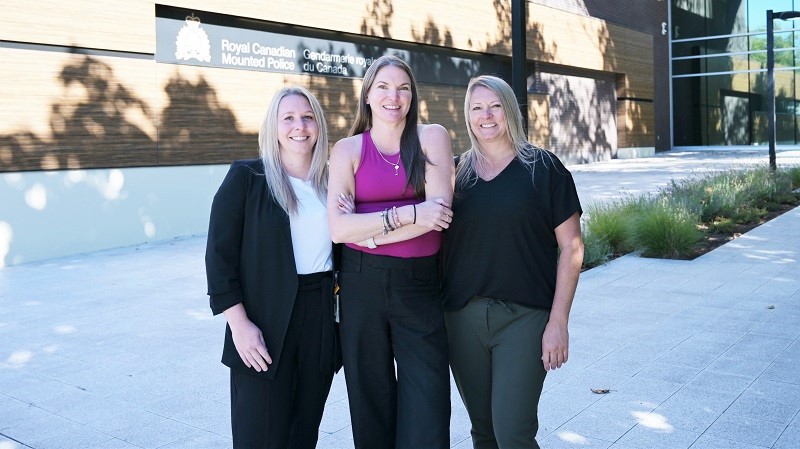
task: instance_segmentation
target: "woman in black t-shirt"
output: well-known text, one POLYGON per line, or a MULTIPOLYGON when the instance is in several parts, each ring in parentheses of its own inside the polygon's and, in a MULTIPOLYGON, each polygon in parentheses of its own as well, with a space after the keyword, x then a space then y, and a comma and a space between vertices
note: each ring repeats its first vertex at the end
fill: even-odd
POLYGON ((471 419, 474 448, 538 448, 535 438, 538 428, 537 408, 546 372, 560 367, 568 360, 568 319, 583 258, 583 248, 579 220, 582 211, 571 175, 556 156, 527 142, 523 129, 522 118, 511 87, 498 77, 480 76, 470 81, 465 101, 465 113, 471 145, 458 162, 453 208, 454 220, 445 234, 444 255, 445 314, 449 337, 451 367, 460 393, 471 419))

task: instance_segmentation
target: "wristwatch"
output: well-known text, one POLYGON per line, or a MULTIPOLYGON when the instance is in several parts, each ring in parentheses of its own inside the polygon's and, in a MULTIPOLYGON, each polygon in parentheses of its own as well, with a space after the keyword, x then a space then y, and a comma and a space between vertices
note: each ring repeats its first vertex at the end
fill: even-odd
POLYGON ((374 238, 375 237, 371 237, 366 240, 367 247, 370 249, 376 249, 378 246, 375 241, 374 238))

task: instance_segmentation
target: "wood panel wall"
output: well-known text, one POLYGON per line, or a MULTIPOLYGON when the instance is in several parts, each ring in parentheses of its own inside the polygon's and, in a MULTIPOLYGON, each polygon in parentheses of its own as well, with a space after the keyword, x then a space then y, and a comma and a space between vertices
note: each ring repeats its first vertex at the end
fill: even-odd
POLYGON ((3 2, 0 18, 0 40, 99 49, 106 49, 125 52, 154 53, 155 47, 155 3, 150 0, 107 0, 103 1, 87 0, 54 1, 46 0, 10 0, 3 2))
MULTIPOLYGON (((270 97, 281 85, 303 84, 319 95, 329 120, 331 143, 345 135, 353 116, 360 80, 157 64, 150 57, 155 51, 155 1, 128 0, 53 2, 41 0, 6 1, 0 19, 0 57, 4 62, 0 77, 0 93, 4 107, 0 111, 0 172, 7 171, 220 163, 257 154, 257 131, 270 97)), ((475 0, 466 8, 461 0, 426 2, 418 0, 310 0, 274 1, 172 0, 163 4, 285 23, 510 56, 510 0, 475 0)), ((601 20, 530 3, 528 58, 620 75, 617 96, 652 99, 652 36, 601 20)), ((449 129, 457 153, 469 146, 463 115, 464 87, 420 85, 422 121, 440 123, 449 129)), ((620 121, 639 121, 635 126, 619 126, 619 133, 628 133, 644 146, 651 146, 653 115, 625 106, 620 121)), ((536 97, 529 112, 536 142, 543 145, 550 139, 543 99, 536 97)))
POLYGON ((3 70, 0 74, 0 96, 3 106, 0 110, 0 171, 37 170, 95 167, 125 167, 157 164, 156 139, 155 62, 147 60, 83 55, 46 51, 0 48, 0 58, 3 62, 3 70))

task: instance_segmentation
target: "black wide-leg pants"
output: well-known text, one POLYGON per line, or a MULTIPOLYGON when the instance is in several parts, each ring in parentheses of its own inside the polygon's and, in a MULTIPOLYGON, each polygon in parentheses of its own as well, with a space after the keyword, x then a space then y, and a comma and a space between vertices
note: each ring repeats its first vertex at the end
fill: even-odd
POLYGON ((342 354, 349 400, 354 441, 356 449, 445 449, 449 447, 450 389, 446 330, 441 305, 437 256, 404 259, 395 257, 371 255, 345 247, 340 275, 341 317, 340 327, 342 354))
POLYGON ((331 272, 299 276, 300 283, 285 339, 279 367, 274 379, 270 380, 238 370, 231 370, 231 413, 233 444, 234 448, 249 449, 314 449, 317 443, 319 427, 334 374, 330 362, 335 346, 326 340, 331 338, 332 317, 326 316, 332 309, 325 301, 332 301, 332 283, 331 272))

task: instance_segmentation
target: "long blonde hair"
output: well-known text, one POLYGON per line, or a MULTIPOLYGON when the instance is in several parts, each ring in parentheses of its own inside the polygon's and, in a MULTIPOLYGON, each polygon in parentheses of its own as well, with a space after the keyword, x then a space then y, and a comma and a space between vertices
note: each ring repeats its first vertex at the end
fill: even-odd
POLYGON ((505 127, 515 152, 515 156, 533 175, 536 162, 544 158, 550 159, 551 153, 528 142, 523 125, 522 115, 512 88, 501 78, 488 75, 483 75, 472 78, 468 85, 464 103, 464 115, 471 144, 470 148, 461 155, 456 174, 456 187, 465 188, 470 186, 478 180, 477 167, 484 167, 488 162, 470 125, 470 101, 473 91, 480 86, 488 89, 497 95, 505 116, 505 127))
POLYGON ((324 204, 327 196, 328 170, 327 166, 328 154, 328 132, 323 110, 317 98, 308 90, 299 86, 283 87, 276 93, 267 110, 259 132, 259 152, 264 166, 266 182, 268 191, 285 212, 290 215, 297 213, 298 205, 298 199, 291 186, 289 178, 281 163, 280 154, 280 146, 278 140, 278 111, 280 103, 285 97, 292 95, 302 96, 309 102, 318 125, 318 137, 313 150, 312 159, 309 175, 314 191, 324 204))

